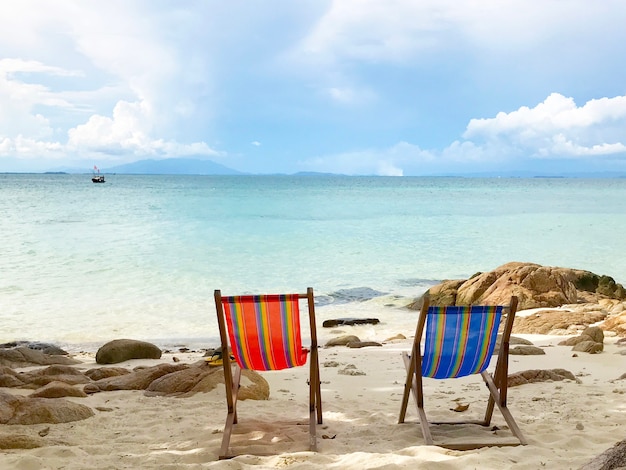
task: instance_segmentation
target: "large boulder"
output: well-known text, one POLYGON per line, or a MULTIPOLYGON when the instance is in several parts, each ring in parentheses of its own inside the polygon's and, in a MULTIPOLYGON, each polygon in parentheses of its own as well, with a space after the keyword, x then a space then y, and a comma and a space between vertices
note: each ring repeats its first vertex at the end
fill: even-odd
MULTIPOLYGON (((501 266, 492 271, 476 274, 467 280, 449 280, 429 289, 428 293, 431 305, 460 305, 483 304, 500 305, 507 304, 513 294, 519 299, 518 310, 545 307, 554 307, 566 304, 575 304, 581 301, 597 301, 603 298, 626 299, 626 291, 622 285, 616 283, 610 276, 601 276, 588 271, 557 267, 543 266, 532 263, 511 262, 501 266)), ((422 298, 408 307, 419 310, 422 303, 422 298)))
POLYGON ((162 352, 156 345, 143 341, 128 339, 117 339, 109 342, 100 347, 96 355, 96 362, 99 364, 111 364, 123 362, 130 359, 160 359, 162 352))

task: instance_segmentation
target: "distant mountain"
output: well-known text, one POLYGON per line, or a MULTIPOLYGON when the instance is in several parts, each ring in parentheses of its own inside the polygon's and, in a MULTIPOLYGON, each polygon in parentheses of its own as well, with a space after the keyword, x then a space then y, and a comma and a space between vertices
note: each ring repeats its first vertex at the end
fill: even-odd
POLYGON ((167 159, 158 160, 150 159, 137 161, 130 163, 106 168, 101 171, 105 173, 134 174, 159 174, 182 175, 238 175, 245 174, 209 160, 204 160, 189 158, 169 158, 167 159))

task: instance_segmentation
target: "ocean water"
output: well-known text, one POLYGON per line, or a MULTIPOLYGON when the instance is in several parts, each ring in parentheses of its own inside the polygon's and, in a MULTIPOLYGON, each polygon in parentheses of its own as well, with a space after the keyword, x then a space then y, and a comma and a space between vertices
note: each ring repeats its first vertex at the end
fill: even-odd
MULTIPOLYGON (((208 347, 218 345, 213 290, 220 288, 224 294, 287 292, 304 292, 308 286, 315 288, 319 320, 341 316, 375 316, 393 334, 415 327, 415 316, 401 307, 442 279, 465 278, 513 260, 582 269, 612 276, 617 282, 626 283, 626 179, 419 178, 314 176, 152 176, 108 175, 106 184, 92 184, 89 175, 0 175, 0 341, 25 340, 53 342, 71 350, 94 350, 105 341, 124 337, 153 341, 162 346, 208 347)), ((361 333, 381 339, 383 332, 367 329, 361 333)))

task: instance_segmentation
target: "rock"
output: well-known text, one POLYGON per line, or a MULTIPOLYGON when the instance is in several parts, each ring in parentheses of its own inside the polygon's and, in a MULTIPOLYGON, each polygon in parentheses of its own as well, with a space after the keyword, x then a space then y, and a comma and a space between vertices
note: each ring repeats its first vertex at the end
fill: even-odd
POLYGON ((19 347, 11 349, 0 348, 0 365, 15 368, 27 367, 37 365, 46 365, 57 364, 72 365, 81 363, 80 361, 61 355, 47 355, 40 351, 31 349, 26 347, 19 347))
MULTIPOLYGON (((506 305, 513 294, 519 299, 518 310, 526 309, 559 306, 565 304, 575 304, 582 300, 597 301, 602 298, 609 298, 621 300, 626 299, 626 289, 608 276, 599 276, 591 272, 566 268, 543 266, 532 263, 512 262, 501 266, 490 272, 478 273, 466 280, 447 280, 427 291, 432 305, 478 305, 482 304, 493 305, 506 305)), ((408 307, 416 309, 421 308, 422 299, 419 299, 408 307)))
POLYGON ((558 310, 541 310, 530 315, 522 317, 516 317, 513 328, 513 333, 518 334, 569 334, 581 331, 590 325, 598 322, 606 318, 606 312, 594 311, 596 312, 582 312, 558 310))
POLYGON ((582 341, 575 345, 572 349, 573 351, 582 352, 586 352, 591 354, 595 354, 599 353, 603 351, 603 343, 597 343, 593 341, 582 341))
POLYGON ((518 345, 509 349, 509 355, 545 355, 545 351, 541 348, 531 345, 518 345))
POLYGON ((24 382, 18 377, 18 373, 9 367, 5 366, 0 366, 0 387, 11 388, 18 388, 24 385, 24 382))
POLYGON ((12 348, 23 347, 28 348, 33 350, 37 350, 47 355, 64 355, 66 356, 70 354, 61 348, 55 345, 46 343, 26 341, 15 341, 7 343, 0 344, 0 348, 12 348))
POLYGON ((612 331, 621 336, 626 336, 626 311, 607 318, 601 325, 601 328, 606 331, 612 331))
POLYGON ((55 445, 67 445, 66 443, 42 438, 23 434, 12 434, 14 433, 6 435, 0 435, 0 449, 6 450, 29 449, 55 445))
POLYGON ((102 367, 100 368, 95 368, 87 370, 84 375, 88 377, 93 381, 97 381, 101 379, 109 377, 114 377, 129 374, 130 370, 120 367, 102 367))
POLYGON ((612 447, 593 459, 589 462, 581 467, 580 470, 616 470, 622 468, 626 468, 626 440, 619 441, 612 447))
POLYGON ((129 339, 117 339, 109 342, 98 349, 96 356, 96 362, 99 364, 110 364, 119 363, 131 359, 160 359, 162 352, 158 347, 148 342, 129 339))
MULTIPOLYGON (((514 336, 510 336, 509 340, 509 344, 512 345, 527 345, 532 346, 533 344, 531 341, 524 338, 514 336)), ((501 340, 501 335, 498 335, 498 344, 501 340)))
POLYGON ((202 366, 194 366, 162 376, 150 383, 146 390, 148 396, 165 395, 180 395, 188 393, 201 382, 203 382, 203 391, 209 391, 215 388, 220 382, 224 384, 223 369, 220 367, 212 367, 207 364, 202 366), (209 376, 214 376, 212 380, 204 380, 209 376))
POLYGON ((352 326, 356 325, 369 324, 375 325, 379 323, 379 319, 375 318, 340 318, 338 319, 333 319, 325 320, 322 325, 324 328, 328 328, 335 327, 342 325, 352 326))
POLYGON ((48 423, 52 424, 76 421, 88 418, 94 415, 93 410, 85 405, 74 403, 61 398, 43 398, 17 397, 0 391, 0 424, 19 424, 24 425, 48 423))
POLYGON ((348 343, 353 342, 360 342, 360 340, 357 336, 353 335, 346 335, 339 337, 335 338, 331 338, 325 345, 325 347, 342 346, 346 346, 348 343))
POLYGON ((88 383, 90 384, 86 384, 83 388, 83 391, 87 394, 92 394, 97 393, 101 391, 99 387, 99 386, 94 383, 88 383))
POLYGON ((93 385, 97 386, 100 391, 127 390, 145 390, 155 380, 165 375, 182 370, 189 366, 185 364, 174 364, 164 363, 155 366, 135 369, 131 373, 124 375, 104 378, 90 384, 87 389, 83 388, 86 393, 93 393, 93 385))
MULTIPOLYGON (((511 354, 516 354, 516 353, 510 351, 514 348, 511 347, 515 345, 528 346, 533 346, 532 342, 523 338, 512 336, 509 339, 509 343, 510 347, 509 352, 511 354)), ((502 335, 498 334, 495 347, 494 348, 493 355, 499 354, 500 347, 501 345, 502 335)), ((518 352, 517 354, 524 354, 522 352, 518 352)))
POLYGON ((347 343, 346 347, 353 348, 359 348, 375 346, 378 347, 382 347, 382 344, 377 342, 371 341, 354 341, 347 343))
POLYGON ((583 331, 581 335, 583 336, 587 336, 589 337, 591 341, 593 341, 597 343, 603 343, 604 341, 604 334, 602 329, 596 326, 591 326, 593 327, 589 327, 583 331))
MULTIPOLYGON (((163 376, 152 382, 145 392, 146 396, 157 396, 166 395, 186 397, 199 392, 209 392, 224 382, 224 376, 222 367, 211 367, 204 361, 200 361, 186 369, 163 376)), ((238 396, 238 400, 268 400, 270 395, 269 384, 257 371, 243 369, 238 396)))
POLYGON ((578 337, 573 337, 559 343, 558 345, 573 346, 572 351, 587 352, 593 354, 598 353, 603 351, 604 347, 603 343, 604 339, 604 334, 601 328, 595 327, 587 327, 578 337))
POLYGON ((383 341, 384 343, 398 341, 406 340, 406 336, 402 334, 398 334, 388 338, 383 341))
POLYGON ((517 372, 509 375, 508 378, 508 386, 512 387, 525 384, 537 382, 554 381, 571 380, 580 383, 580 381, 569 371, 562 369, 551 369, 549 370, 529 370, 517 372))
POLYGON ((76 397, 85 397, 88 395, 83 391, 63 382, 50 382, 30 395, 31 397, 50 398, 60 398, 69 396, 76 397))
POLYGON ((26 384, 14 375, 8 374, 0 374, 0 387, 11 388, 20 388, 25 386, 26 384))
POLYGON ((53 365, 46 368, 23 373, 19 375, 19 379, 24 382, 24 388, 38 388, 52 382, 63 382, 72 385, 89 383, 90 379, 77 369, 73 367, 64 365, 53 365))
POLYGON ((270 388, 268 382, 257 372, 250 370, 242 370, 242 381, 239 392, 239 399, 244 400, 248 399, 255 400, 268 400, 270 396, 270 388))

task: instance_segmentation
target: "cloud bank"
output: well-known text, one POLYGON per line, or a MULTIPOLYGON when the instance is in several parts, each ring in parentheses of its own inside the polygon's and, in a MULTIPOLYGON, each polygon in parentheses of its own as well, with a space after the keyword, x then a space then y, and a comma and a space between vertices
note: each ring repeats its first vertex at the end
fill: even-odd
POLYGON ((618 59, 625 36, 626 6, 620 0, 608 0, 592 7, 582 0, 513 1, 505 3, 493 0, 477 3, 467 0, 306 0, 295 5, 286 0, 271 0, 261 7, 237 0, 227 6, 218 1, 174 3, 157 1, 86 3, 67 0, 27 0, 0 5, 0 171, 28 170, 39 171, 64 166, 92 167, 150 158, 189 156, 212 159, 242 171, 267 172, 323 171, 350 174, 411 175, 552 167, 566 172, 572 165, 596 171, 626 169, 626 97, 624 93, 625 66, 618 59))

